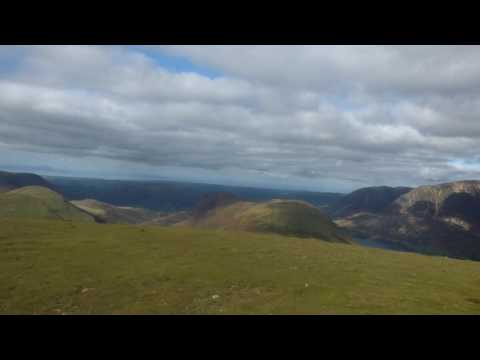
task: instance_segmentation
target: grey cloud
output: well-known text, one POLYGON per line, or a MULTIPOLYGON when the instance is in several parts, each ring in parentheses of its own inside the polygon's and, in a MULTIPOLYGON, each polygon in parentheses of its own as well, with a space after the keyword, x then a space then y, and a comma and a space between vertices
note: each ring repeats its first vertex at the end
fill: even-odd
POLYGON ((152 58, 124 47, 0 47, 0 145, 14 151, 27 151, 72 158, 95 158, 122 162, 133 169, 142 165, 154 167, 172 166, 212 170, 225 175, 234 169, 236 174, 251 174, 281 181, 322 186, 337 181, 347 188, 377 184, 412 185, 462 177, 478 177, 480 173, 475 167, 463 165, 462 161, 478 158, 480 97, 476 92, 480 83, 480 71, 474 64, 480 57, 479 47, 276 47, 167 47, 160 50, 182 55, 224 70, 225 75, 214 79, 191 73, 173 73, 156 64, 152 58), (14 69, 1 72, 2 60, 15 63, 14 69))
POLYGON ((342 46, 202 46, 161 46, 161 50, 178 55, 188 56, 197 61, 220 68, 233 75, 267 82, 277 85, 288 83, 302 88, 311 88, 316 90, 333 91, 340 90, 349 92, 354 91, 372 90, 392 92, 412 92, 417 94, 422 92, 447 93, 470 92, 479 88, 480 70, 477 65, 480 59, 480 47, 476 46, 342 46))

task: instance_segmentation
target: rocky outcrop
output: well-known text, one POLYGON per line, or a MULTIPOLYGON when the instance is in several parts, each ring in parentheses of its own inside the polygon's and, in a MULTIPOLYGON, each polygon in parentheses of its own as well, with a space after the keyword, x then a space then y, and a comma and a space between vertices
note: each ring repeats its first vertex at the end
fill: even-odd
POLYGON ((337 217, 336 222, 339 226, 349 230, 354 236, 398 243, 408 247, 412 250, 424 253, 445 255, 456 257, 480 260, 480 181, 460 181, 430 186, 422 186, 411 190, 400 195, 381 211, 369 211, 347 212, 345 216, 337 217))
POLYGON ((480 181, 461 181, 430 186, 422 186, 412 190, 402 195, 394 201, 393 206, 400 214, 415 213, 419 213, 422 215, 441 216, 450 212, 452 207, 458 207, 459 212, 467 202, 472 202, 471 206, 472 205, 476 206, 480 205, 480 181), (477 198, 479 203, 473 202, 477 198))

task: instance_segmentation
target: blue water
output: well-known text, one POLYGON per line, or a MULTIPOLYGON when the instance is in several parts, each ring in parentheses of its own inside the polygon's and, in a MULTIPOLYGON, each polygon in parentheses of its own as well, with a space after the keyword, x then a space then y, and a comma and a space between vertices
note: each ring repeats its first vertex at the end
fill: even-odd
POLYGON ((410 251, 403 246, 399 244, 396 244, 385 241, 376 240, 368 239, 354 238, 354 241, 359 244, 363 246, 374 248, 378 248, 393 251, 409 252, 410 251))

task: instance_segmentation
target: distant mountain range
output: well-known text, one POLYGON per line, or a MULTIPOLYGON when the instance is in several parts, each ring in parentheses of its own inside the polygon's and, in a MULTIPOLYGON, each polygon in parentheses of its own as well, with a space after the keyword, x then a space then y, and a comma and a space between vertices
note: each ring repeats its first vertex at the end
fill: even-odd
MULTIPOLYGON (((164 212, 137 207, 116 205, 94 199, 73 200, 69 202, 60 194, 48 188, 53 186, 41 178, 32 176, 31 182, 41 183, 46 186, 33 186, 21 187, 5 193, 0 202, 3 206, 4 216, 43 218, 55 218, 67 220, 75 219, 105 223, 143 224, 219 228, 230 230, 240 230, 256 232, 275 233, 292 236, 314 238, 336 242, 350 242, 350 237, 316 207, 304 201, 279 199, 267 201, 245 201, 228 192, 202 193, 196 205, 186 211, 164 212)), ((109 194, 118 193, 123 203, 139 189, 140 197, 145 196, 145 200, 149 202, 155 200, 155 196, 165 192, 169 189, 175 193, 175 184, 144 184, 134 183, 130 189, 126 183, 108 182, 112 187, 109 194), (153 199, 147 197, 148 193, 153 194, 153 199)), ((8 179, 15 179, 15 174, 8 174, 8 179)), ((90 179, 87 184, 93 184, 90 179)), ((258 190, 254 195, 259 196, 258 190)), ((158 203, 157 208, 163 207, 158 203)))
POLYGON ((205 194, 221 192, 230 193, 245 201, 268 201, 274 199, 292 199, 306 201, 316 206, 325 207, 339 199, 343 194, 300 191, 267 189, 219 185, 165 181, 137 181, 89 179, 58 177, 46 177, 49 183, 67 198, 73 200, 93 199, 117 206, 124 206, 144 208, 164 212, 190 211, 202 199, 205 194))
POLYGON ((462 181, 414 188, 402 187, 372 187, 360 189, 346 195, 330 193, 318 193, 227 187, 213 185, 166 182, 145 182, 57 178, 46 179, 34 174, 20 174, 0 172, 0 217, 25 217, 117 223, 200 227, 277 233, 291 236, 319 238, 332 241, 349 242, 351 237, 364 240, 380 241, 416 252, 476 260, 480 260, 480 181, 462 181))

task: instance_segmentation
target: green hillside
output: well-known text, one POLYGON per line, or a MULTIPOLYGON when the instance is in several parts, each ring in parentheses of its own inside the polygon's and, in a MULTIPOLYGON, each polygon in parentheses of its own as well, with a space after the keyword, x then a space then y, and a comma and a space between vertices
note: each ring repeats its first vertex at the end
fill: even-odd
POLYGON ((212 208, 203 214, 195 216, 188 220, 176 225, 181 227, 186 225, 200 227, 239 230, 279 234, 291 236, 322 239, 327 241, 342 242, 350 242, 349 237, 317 208, 303 201, 289 200, 273 200, 268 202, 258 203, 238 201, 222 206, 212 208))
POLYGON ((61 195, 47 188, 39 186, 28 186, 0 194, 0 217, 19 217, 27 219, 32 218, 57 219, 77 221, 94 221, 92 217, 86 213, 65 201, 61 195))
POLYGON ((0 225, 0 313, 7 314, 284 314, 480 314, 480 263, 373 249, 350 245, 264 234, 152 226, 112 225, 39 220, 1 220, 0 225))

